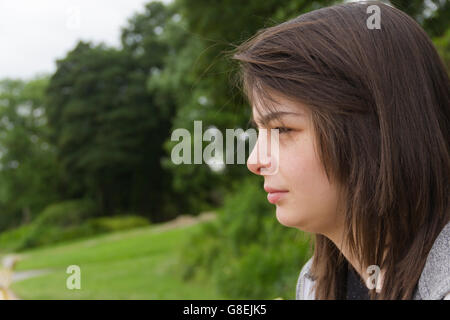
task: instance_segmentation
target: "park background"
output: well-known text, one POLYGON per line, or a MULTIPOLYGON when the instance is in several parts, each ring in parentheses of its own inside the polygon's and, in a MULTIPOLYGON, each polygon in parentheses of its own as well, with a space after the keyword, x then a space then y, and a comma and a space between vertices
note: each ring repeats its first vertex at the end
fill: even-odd
MULTIPOLYGON (((228 128, 249 128, 250 109, 236 82, 237 64, 229 59, 230 50, 262 28, 275 25, 306 12, 341 1, 276 0, 222 1, 190 0, 175 0, 164 2, 148 2, 122 22, 119 46, 81 40, 55 62, 55 71, 49 74, 41 73, 29 78, 5 78, 0 80, 0 254, 5 264, 3 268, 13 272, 10 279, 0 279, 10 296, 25 299, 293 299, 299 270, 312 254, 313 243, 309 234, 279 224, 263 189, 263 178, 251 174, 244 164, 224 165, 216 163, 174 165, 170 157, 172 148, 171 133, 175 128, 185 128, 192 132, 194 120, 202 120, 204 130, 211 126, 223 132, 228 128), (78 265, 81 271, 81 289, 69 290, 66 285, 69 265, 78 265)), ((416 19, 431 37, 446 65, 450 70, 450 2, 443 0, 402 0, 390 2, 416 19)), ((21 54, 0 39, 11 55, 21 54)), ((8 31, 9 25, 2 25, 2 32, 8 31)))

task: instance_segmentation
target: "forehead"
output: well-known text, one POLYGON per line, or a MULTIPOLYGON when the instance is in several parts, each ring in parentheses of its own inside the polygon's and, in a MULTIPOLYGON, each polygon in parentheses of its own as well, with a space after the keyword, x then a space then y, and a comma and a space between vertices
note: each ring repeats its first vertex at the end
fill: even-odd
POLYGON ((267 93, 263 95, 254 95, 252 101, 252 112, 251 121, 255 124, 260 124, 264 125, 275 119, 281 121, 284 116, 292 114, 301 115, 306 115, 306 108, 300 102, 289 99, 278 94, 271 93, 270 96, 267 93))

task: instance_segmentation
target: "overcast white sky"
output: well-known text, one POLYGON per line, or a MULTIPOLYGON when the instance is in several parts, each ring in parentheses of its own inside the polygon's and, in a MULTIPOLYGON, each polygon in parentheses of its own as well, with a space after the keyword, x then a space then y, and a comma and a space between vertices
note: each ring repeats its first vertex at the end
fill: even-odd
MULTIPOLYGON (((128 19, 137 11, 141 11, 150 0, 0 0, 0 79, 7 78, 30 78, 41 72, 50 73, 55 70, 55 60, 64 57, 66 53, 74 47, 79 40, 91 40, 97 43, 102 41, 109 45, 119 46, 120 40, 120 28, 126 25, 128 19)), ((162 1, 168 4, 170 0, 162 1)))

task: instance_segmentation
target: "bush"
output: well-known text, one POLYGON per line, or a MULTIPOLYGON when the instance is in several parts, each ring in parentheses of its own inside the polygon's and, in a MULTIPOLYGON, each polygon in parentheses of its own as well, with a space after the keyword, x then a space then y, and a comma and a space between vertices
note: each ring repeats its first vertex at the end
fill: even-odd
POLYGON ((226 198, 224 206, 219 212, 219 218, 215 221, 203 225, 199 232, 193 235, 182 251, 180 256, 182 268, 182 275, 187 279, 195 277, 200 268, 204 269, 206 274, 210 274, 220 293, 231 299, 273 299, 279 297, 288 298, 294 298, 296 281, 301 268, 311 255, 309 236, 299 230, 282 226, 275 217, 274 208, 268 201, 260 183, 252 177, 236 185, 233 193, 226 198))
POLYGON ((93 201, 85 199, 78 200, 69 200, 49 205, 43 210, 31 224, 30 232, 26 236, 20 249, 29 248, 72 239, 82 236, 88 235, 89 231, 85 227, 79 228, 86 220, 97 214, 97 209, 93 201))
POLYGON ((217 272, 216 277, 216 283, 219 288, 230 297, 235 297, 239 299, 272 299, 279 297, 283 297, 284 299, 293 298, 295 290, 295 285, 300 271, 300 267, 308 256, 308 247, 307 243, 298 242, 297 246, 286 241, 278 246, 266 247, 258 243, 254 243, 245 248, 243 254, 233 260, 228 267, 224 264, 221 271, 225 269, 227 272, 217 272))
POLYGON ((23 242, 27 235, 31 231, 32 225, 24 225, 17 228, 0 233, 0 252, 9 252, 17 250, 23 246, 23 242))
POLYGON ((125 216, 106 217, 91 219, 84 224, 95 234, 125 230, 150 225, 149 220, 141 216, 129 215, 123 215, 125 216))
POLYGON ((51 225, 57 227, 70 227, 79 225, 88 219, 99 214, 93 201, 85 199, 80 200, 70 200, 49 205, 39 214, 34 223, 38 225, 51 225))
POLYGON ((445 34, 438 38, 433 39, 433 41, 444 63, 446 67, 448 72, 450 72, 450 29, 448 29, 445 34))
POLYGON ((95 205, 90 200, 72 200, 50 205, 29 225, 23 226, 17 229, 11 230, 0 235, 0 247, 2 251, 9 250, 19 251, 25 249, 93 236, 104 233, 119 231, 149 225, 149 221, 143 217, 129 214, 120 216, 108 217, 96 217, 97 213, 95 205))

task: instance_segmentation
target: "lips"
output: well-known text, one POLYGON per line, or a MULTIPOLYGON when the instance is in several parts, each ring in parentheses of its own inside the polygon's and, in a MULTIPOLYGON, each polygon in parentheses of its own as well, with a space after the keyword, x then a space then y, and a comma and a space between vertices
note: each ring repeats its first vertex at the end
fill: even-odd
POLYGON ((277 189, 268 186, 264 186, 264 190, 267 192, 268 192, 267 198, 270 203, 274 204, 278 202, 288 191, 287 190, 277 189))

